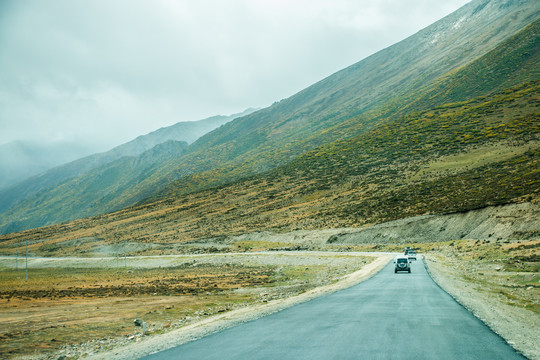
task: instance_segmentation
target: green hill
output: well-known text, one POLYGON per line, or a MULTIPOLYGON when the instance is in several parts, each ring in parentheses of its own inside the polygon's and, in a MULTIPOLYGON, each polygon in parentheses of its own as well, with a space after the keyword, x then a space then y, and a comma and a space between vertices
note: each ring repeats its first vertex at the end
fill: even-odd
MULTIPOLYGON (((108 214, 0 237, 4 253, 24 238, 31 239, 34 251, 49 253, 67 251, 61 244, 66 241, 84 242, 82 250, 89 251, 97 244, 127 242, 163 249, 174 249, 175 244, 193 241, 218 243, 222 237, 256 231, 282 231, 363 226, 421 214, 445 214, 516 202, 534 202, 540 199, 540 81, 537 74, 539 20, 487 54, 454 72, 444 75, 445 82, 434 82, 426 91, 441 89, 439 96, 444 96, 445 84, 452 84, 457 79, 493 82, 481 73, 505 68, 509 54, 521 49, 528 54, 513 74, 527 80, 517 85, 509 77, 498 76, 511 87, 495 86, 496 90, 488 94, 487 85, 477 84, 484 94, 456 102, 439 103, 432 108, 416 111, 385 121, 358 135, 326 144, 309 151, 283 166, 221 185, 186 194, 181 181, 168 186, 160 195, 139 205, 108 214), (508 46, 518 44, 517 39, 533 39, 534 46, 508 46)), ((189 181, 194 182, 198 179, 194 176, 189 181)), ((201 184, 209 183, 203 178, 201 184)))
MULTIPOLYGON (((491 98, 495 92, 527 82, 531 84, 538 79, 538 22, 540 7, 536 2, 511 2, 496 0, 486 3, 476 0, 420 32, 349 67, 270 107, 232 121, 204 136, 188 147, 180 157, 159 159, 145 176, 133 178, 129 185, 105 196, 88 190, 92 183, 76 178, 60 186, 52 187, 26 199, 0 215, 0 228, 4 231, 13 231, 107 212, 140 203, 185 196, 261 174, 264 179, 272 169, 297 169, 315 153, 353 141, 360 136, 366 142, 391 124, 399 124, 418 117, 438 117, 441 112, 453 119, 459 115, 437 107, 444 106, 466 112, 464 102, 482 102, 482 96, 491 98), (87 194, 84 200, 70 206, 65 205, 82 194, 87 194)), ((386 152, 387 158, 377 158, 379 162, 386 160, 391 167, 397 154, 386 152)), ((403 151, 408 151, 412 140, 406 139, 396 144, 403 151)), ((343 169, 327 168, 326 172, 337 172, 332 176, 348 177, 343 169)), ((369 158, 371 149, 360 161, 367 161, 362 167, 376 159, 369 158)), ((453 140, 447 139, 446 145, 454 149, 453 140)), ((345 157, 354 155, 340 149, 345 157)), ((378 141, 377 146, 391 146, 378 141)))

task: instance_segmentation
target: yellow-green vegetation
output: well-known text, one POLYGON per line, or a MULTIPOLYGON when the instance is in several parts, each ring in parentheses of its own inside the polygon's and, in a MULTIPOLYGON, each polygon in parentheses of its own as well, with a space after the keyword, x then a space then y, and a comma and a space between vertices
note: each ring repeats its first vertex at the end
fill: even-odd
POLYGON ((74 247, 79 255, 90 256, 108 251, 136 254, 166 254, 235 251, 281 248, 283 244, 241 244, 234 246, 226 241, 227 237, 258 231, 284 232, 301 229, 355 227, 423 214, 446 214, 517 202, 537 201, 540 194, 540 151, 538 147, 540 131, 540 81, 535 81, 490 96, 440 106, 435 109, 406 116, 400 120, 383 125, 350 140, 335 142, 307 153, 287 165, 259 175, 214 188, 144 204, 109 214, 28 231, 0 236, 0 253, 14 255, 28 239, 30 253, 48 256, 73 254, 74 247), (193 243, 208 241, 204 247, 193 243))
POLYGON ((223 291, 245 286, 261 286, 271 284, 274 275, 272 269, 261 268, 232 265, 221 265, 221 266, 185 264, 181 266, 155 269, 133 269, 119 268, 115 269, 61 268, 45 268, 31 269, 31 279, 27 282, 23 281, 24 271, 13 271, 5 269, 0 275, 0 282, 4 285, 0 292, 0 299, 18 298, 23 299, 50 299, 80 297, 96 297, 154 295, 172 295, 195 294, 208 291, 223 291))
MULTIPOLYGON (((472 169, 510 159, 513 157, 525 154, 526 152, 540 147, 540 143, 536 142, 532 142, 525 145, 515 146, 509 144, 505 142, 495 144, 491 144, 471 149, 470 151, 454 155, 442 156, 426 165, 420 168, 420 170, 409 178, 410 181, 417 181, 423 178, 431 178, 438 177, 440 173, 451 174, 455 174, 472 169)), ((471 137, 471 135, 464 135, 467 137, 471 137)))
MULTIPOLYGON (((293 262, 289 256, 284 264, 276 252, 274 262, 266 257, 263 264, 257 264, 257 255, 236 260, 232 257, 228 260, 195 257, 176 266, 144 267, 122 266, 117 268, 91 267, 93 260, 86 260, 86 267, 73 267, 69 259, 59 260, 55 267, 40 267, 36 264, 32 265, 28 282, 25 282, 25 269, 13 267, 13 259, 3 259, 0 277, 0 355, 5 359, 34 354, 45 356, 66 347, 97 340, 101 341, 101 346, 114 346, 116 341, 140 335, 141 329, 133 326, 135 317, 147 322, 149 335, 156 334, 194 322, 214 314, 221 313, 249 305, 297 295, 312 288, 334 282, 346 273, 356 271, 369 262, 369 258, 356 256, 328 255, 321 260, 321 255, 298 255, 293 262)), ((129 259, 129 264, 142 264, 163 261, 158 258, 129 259)), ((97 350, 90 347, 88 351, 97 350)))

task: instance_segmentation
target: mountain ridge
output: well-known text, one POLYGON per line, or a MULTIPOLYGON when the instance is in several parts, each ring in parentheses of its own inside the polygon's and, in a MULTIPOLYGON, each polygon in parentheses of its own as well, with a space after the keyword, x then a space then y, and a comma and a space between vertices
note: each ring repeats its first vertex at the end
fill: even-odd
POLYGON ((250 108, 242 112, 228 116, 216 116, 194 122, 180 122, 170 126, 161 128, 115 147, 108 151, 87 156, 56 167, 45 172, 27 179, 6 189, 0 189, 0 214, 21 201, 72 178, 77 178, 100 166, 104 166, 126 156, 137 156, 168 140, 192 142, 206 133, 230 121, 239 116, 243 116, 257 110, 250 108))
MULTIPOLYGON (((486 2, 478 0, 471 2, 452 14, 405 40, 330 76, 292 96, 254 114, 239 118, 205 135, 189 146, 180 158, 167 161, 153 174, 128 189, 117 198, 96 204, 95 214, 105 212, 116 206, 124 207, 143 202, 155 192, 161 194, 173 194, 178 197, 270 170, 285 165, 299 156, 327 143, 353 138, 367 132, 383 123, 394 121, 408 113, 426 110, 432 105, 421 103, 414 107, 408 106, 411 98, 433 88, 440 79, 483 56, 530 24, 530 19, 540 17, 540 5, 533 2, 496 0, 486 2), (440 35, 446 28, 447 34, 440 35)), ((21 207, 18 214, 12 213, 12 218, 33 213, 38 217, 63 201, 53 198, 42 197, 36 208, 21 207)), ((485 87, 474 96, 490 95, 495 89, 485 87)))

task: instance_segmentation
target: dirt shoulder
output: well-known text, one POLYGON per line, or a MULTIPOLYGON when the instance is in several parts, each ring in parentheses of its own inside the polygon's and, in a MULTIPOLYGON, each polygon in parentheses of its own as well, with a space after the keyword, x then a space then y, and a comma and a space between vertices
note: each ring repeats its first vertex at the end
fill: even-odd
MULTIPOLYGON (((462 263, 457 259, 449 258, 439 254, 428 254, 426 258, 426 265, 430 274, 437 284, 505 340, 518 351, 530 359, 540 360, 540 346, 538 342, 540 338, 540 316, 537 312, 529 310, 518 304, 510 304, 508 296, 504 296, 502 292, 492 285, 495 272, 499 276, 502 269, 497 266, 480 262, 476 262, 471 269, 471 263, 462 263), (485 278, 483 282, 478 281, 478 277, 485 278), (476 278, 470 274, 479 274, 476 278)), ((536 297, 538 289, 528 285, 523 291, 528 293, 532 297, 536 297)))
POLYGON ((95 360, 102 359, 120 360, 137 358, 189 342, 205 336, 282 310, 301 303, 357 284, 371 277, 384 267, 394 256, 390 254, 369 254, 377 258, 359 270, 344 277, 338 282, 316 288, 296 296, 284 299, 273 300, 263 304, 235 310, 222 314, 215 315, 198 322, 164 334, 140 338, 136 342, 117 347, 115 349, 88 357, 95 360))

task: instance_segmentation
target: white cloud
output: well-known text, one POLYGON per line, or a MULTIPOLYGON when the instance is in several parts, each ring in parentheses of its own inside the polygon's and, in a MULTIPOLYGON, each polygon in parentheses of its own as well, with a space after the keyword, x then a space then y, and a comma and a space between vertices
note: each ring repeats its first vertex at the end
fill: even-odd
POLYGON ((305 87, 419 30, 464 4, 466 0, 433 1, 429 0, 295 0, 203 0, 199 1, 179 0, 116 0, 112 1, 32 0, 24 1, 4 0, 0 7, 0 144, 18 139, 63 138, 87 142, 102 150, 163 126, 179 121, 194 120, 217 114, 229 114, 253 106, 264 106, 291 95, 305 87))

